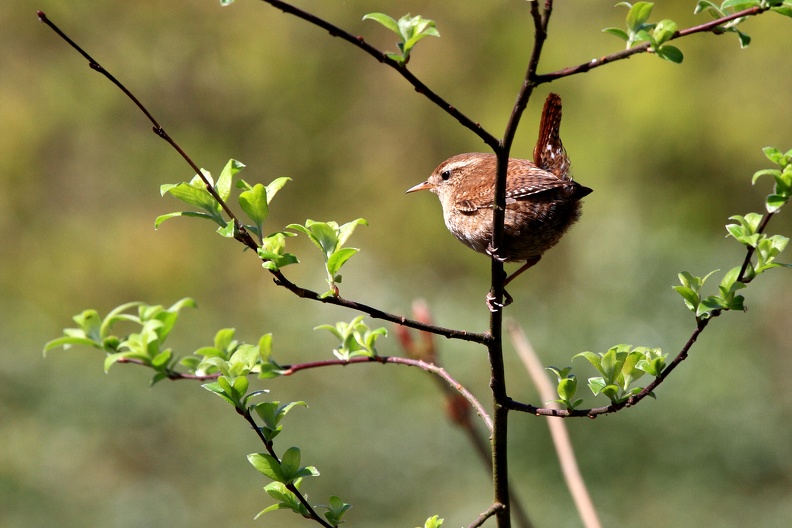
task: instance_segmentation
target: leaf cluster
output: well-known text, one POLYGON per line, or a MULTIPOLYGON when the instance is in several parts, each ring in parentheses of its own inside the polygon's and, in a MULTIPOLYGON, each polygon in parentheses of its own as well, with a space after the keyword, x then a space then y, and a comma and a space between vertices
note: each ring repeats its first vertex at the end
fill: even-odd
POLYGON ((637 44, 644 42, 649 42, 653 52, 663 59, 676 63, 681 63, 684 57, 682 52, 674 46, 665 43, 675 35, 678 29, 677 23, 669 19, 664 19, 656 23, 647 23, 655 4, 648 2, 638 2, 633 5, 627 2, 621 2, 616 5, 628 7, 628 13, 626 19, 626 30, 619 28, 612 27, 602 30, 619 38, 626 42, 626 50, 637 44))
MULTIPOLYGON (((738 12, 755 7, 771 10, 785 16, 792 17, 792 2, 783 0, 726 0, 722 2, 720 6, 709 0, 699 0, 695 8, 694 13, 695 14, 705 11, 714 19, 719 19, 738 12)), ((737 29, 735 27, 745 21, 747 17, 738 17, 716 28, 715 33, 735 33, 738 37, 741 49, 750 45, 751 37, 737 29)))
POLYGON ((754 184, 762 176, 773 176, 775 184, 773 192, 766 197, 766 216, 753 212, 742 215, 733 215, 728 219, 734 221, 726 226, 728 235, 747 247, 749 252, 744 265, 730 269, 724 276, 718 287, 718 293, 705 297, 701 291, 706 280, 718 270, 714 270, 703 277, 695 276, 685 270, 679 274, 680 285, 673 287, 683 298, 686 306, 694 313, 698 321, 704 320, 719 314, 723 310, 744 310, 744 296, 736 294, 758 275, 770 269, 778 267, 792 267, 792 265, 780 263, 775 260, 787 246, 789 238, 779 235, 767 235, 763 231, 768 216, 778 213, 783 205, 788 202, 792 193, 792 149, 784 153, 775 148, 769 147, 762 150, 769 160, 778 165, 779 169, 764 169, 756 172, 751 180, 754 184))
POLYGON ((177 360, 171 349, 162 348, 177 320, 181 309, 185 307, 195 307, 195 302, 189 298, 184 298, 168 308, 139 302, 126 303, 114 309, 102 320, 96 310, 88 309, 72 318, 79 327, 64 329, 64 336, 45 343, 44 354, 58 346, 66 350, 75 345, 83 345, 99 349, 106 353, 104 364, 105 372, 118 361, 135 361, 154 369, 156 373, 152 380, 152 384, 169 377, 177 360), (121 337, 112 333, 115 325, 122 322, 127 322, 138 326, 139 330, 121 337))
POLYGON ((369 225, 362 217, 339 226, 335 221, 319 222, 308 219, 304 225, 296 224, 291 224, 286 227, 304 234, 322 251, 324 257, 327 283, 331 288, 320 297, 325 297, 339 294, 336 284, 342 282, 342 277, 338 274, 341 268, 359 249, 342 247, 358 225, 369 225))
MULTIPOLYGON (((240 227, 234 219, 226 219, 223 206, 231 197, 234 177, 246 166, 240 162, 232 159, 227 162, 215 184, 210 173, 202 169, 202 177, 196 174, 190 182, 162 185, 160 189, 161 195, 168 194, 202 211, 184 211, 174 212, 159 216, 155 221, 155 229, 165 221, 177 217, 191 217, 207 219, 219 225, 217 232, 228 239, 238 237, 240 227)), ((252 185, 243 180, 237 181, 235 187, 241 190, 238 197, 239 206, 250 221, 250 224, 243 224, 244 228, 255 235, 259 243, 258 253, 264 262, 265 268, 275 271, 286 265, 297 263, 298 259, 293 255, 285 252, 285 237, 296 235, 288 232, 279 231, 264 237, 263 232, 263 225, 269 215, 269 204, 275 195, 291 178, 280 177, 265 186, 259 183, 252 185)))
POLYGON ((408 14, 401 17, 398 21, 385 13, 376 13, 369 13, 364 16, 363 20, 373 20, 395 33, 401 40, 397 43, 400 53, 386 53, 386 56, 400 64, 404 65, 408 63, 412 49, 423 38, 429 36, 440 37, 435 21, 426 19, 419 15, 412 17, 408 14))
POLYGON ((329 331, 339 339, 340 343, 339 347, 333 350, 333 354, 339 359, 345 361, 357 356, 372 357, 377 357, 377 352, 375 346, 376 340, 382 336, 387 336, 387 330, 383 327, 371 330, 366 323, 362 323, 364 316, 358 316, 348 323, 344 322, 338 322, 334 325, 321 325, 314 328, 314 330, 324 329, 329 331))
MULTIPOLYGON (((572 358, 583 357, 598 370, 601 376, 588 378, 588 386, 594 396, 601 394, 605 395, 615 404, 622 403, 632 396, 642 391, 643 387, 633 387, 632 384, 646 374, 658 377, 665 367, 666 354, 662 354, 660 348, 634 347, 625 343, 612 347, 604 353, 597 354, 589 351, 578 354, 572 358)), ((575 375, 571 374, 572 367, 559 368, 555 367, 547 367, 557 378, 557 392, 560 398, 554 401, 562 404, 570 410, 577 408, 584 399, 574 399, 577 389, 577 381, 575 375)))

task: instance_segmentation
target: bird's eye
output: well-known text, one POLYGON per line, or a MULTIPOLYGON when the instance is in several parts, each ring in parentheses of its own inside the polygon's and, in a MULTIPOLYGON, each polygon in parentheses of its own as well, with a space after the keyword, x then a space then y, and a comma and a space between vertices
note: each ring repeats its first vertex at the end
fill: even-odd
POLYGON ((441 177, 444 181, 448 180, 451 174, 451 171, 449 170, 445 170, 441 173, 441 177))

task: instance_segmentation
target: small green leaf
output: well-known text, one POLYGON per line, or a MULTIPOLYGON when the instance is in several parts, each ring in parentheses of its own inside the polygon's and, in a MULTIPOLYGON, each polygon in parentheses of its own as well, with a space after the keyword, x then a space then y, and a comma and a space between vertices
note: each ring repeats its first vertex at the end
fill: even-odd
POLYGON ((602 30, 604 32, 615 36, 625 41, 627 41, 629 38, 628 34, 623 30, 619 28, 614 27, 610 27, 602 30))
POLYGON ((288 483, 280 464, 275 458, 268 454, 264 453, 255 453, 247 455, 248 460, 255 469, 261 473, 274 481, 284 483, 284 484, 288 483))
POLYGON ((444 519, 439 518, 436 514, 426 520, 425 523, 424 528, 438 528, 443 524, 444 520, 444 519))
POLYGON ((287 182, 292 181, 291 178, 285 177, 279 177, 274 180, 269 184, 266 187, 267 203, 269 204, 273 198, 277 193, 287 182))
MULTIPOLYGON (((654 4, 650 2, 637 2, 630 7, 626 20, 627 28, 634 33, 642 29, 651 14, 654 4)), ((630 5, 625 2, 616 5, 630 5)))
POLYGON ((348 222, 344 224, 339 228, 338 235, 338 246, 340 247, 344 245, 348 239, 352 234, 357 226, 360 225, 368 226, 368 222, 364 218, 359 218, 352 221, 348 222))
POLYGON ((388 29, 399 35, 399 27, 397 21, 393 18, 383 13, 374 12, 376 13, 369 13, 363 16, 362 20, 373 20, 379 23, 388 29))
POLYGON ((674 36, 678 28, 677 24, 673 21, 669 19, 664 19, 657 23, 653 31, 653 35, 658 46, 662 46, 666 42, 674 36))
POLYGON ((706 10, 715 18, 719 18, 723 16, 723 14, 718 6, 712 2, 708 0, 699 0, 694 10, 694 14, 697 14, 705 10, 706 10))
POLYGON ((175 212, 162 215, 158 216, 155 220, 155 230, 165 221, 172 218, 179 217, 193 217, 205 219, 216 222, 216 217, 207 213, 188 211, 181 212, 175 212))
POLYGON ((243 211, 251 220, 258 229, 258 232, 261 233, 262 225, 269 215, 267 189, 261 184, 257 184, 250 190, 241 192, 239 198, 239 204, 243 211))
POLYGON ((334 252, 329 258, 327 262, 327 268, 328 274, 335 276, 346 261, 359 251, 357 248, 343 248, 334 252))
POLYGON ((230 159, 223 169, 214 187, 216 192, 223 201, 228 201, 231 191, 234 176, 246 166, 239 161, 232 159, 230 159))
POLYGON ((669 45, 665 45, 656 50, 656 54, 660 57, 671 62, 678 64, 683 62, 684 57, 682 52, 677 48, 673 46, 669 45))

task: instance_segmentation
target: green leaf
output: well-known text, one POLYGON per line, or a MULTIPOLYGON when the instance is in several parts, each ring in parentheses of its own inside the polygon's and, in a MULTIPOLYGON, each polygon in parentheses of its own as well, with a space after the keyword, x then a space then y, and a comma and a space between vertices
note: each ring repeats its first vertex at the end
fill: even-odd
POLYGON ((214 382, 201 385, 204 388, 217 395, 226 401, 231 405, 236 407, 237 403, 226 393, 222 385, 218 382, 214 382))
POLYGON ((653 35, 658 46, 662 46, 666 42, 673 37, 678 28, 677 24, 673 21, 669 19, 664 19, 657 23, 653 31, 653 35))
POLYGON ((93 340, 88 338, 74 337, 62 337, 50 341, 46 343, 44 349, 43 348, 44 355, 53 348, 62 347, 66 350, 72 346, 77 345, 93 346, 91 347, 101 348, 100 344, 93 340))
POLYGON ((726 0, 721 4, 721 9, 724 10, 731 8, 736 12, 756 6, 760 5, 760 0, 726 0))
POLYGON ((221 199, 227 202, 230 195, 234 176, 246 166, 239 161, 232 159, 230 159, 222 170, 217 182, 215 185, 215 190, 221 199))
POLYGON ((557 392, 560 398, 566 402, 571 400, 575 395, 577 388, 577 382, 576 377, 572 376, 562 380, 558 383, 557 392))
POLYGON ((363 225, 368 226, 368 222, 364 218, 359 218, 352 221, 348 222, 344 224, 339 228, 338 237, 338 247, 343 246, 354 231, 358 225, 363 225))
POLYGON ((158 216, 155 220, 155 230, 165 221, 172 218, 179 217, 193 217, 200 218, 212 221, 217 223, 216 217, 207 213, 188 211, 181 212, 175 212, 163 215, 158 216))
MULTIPOLYGON (((627 28, 634 33, 642 29, 651 14, 654 4, 650 2, 637 2, 630 7, 626 20, 627 28)), ((625 2, 616 5, 630 5, 625 2)))
POLYGON ((751 37, 748 35, 740 31, 735 29, 734 31, 737 33, 740 44, 741 49, 745 49, 749 46, 751 41, 751 37))
POLYGON ((268 454, 264 453, 255 453, 247 455, 248 460, 255 469, 261 473, 274 481, 284 483, 284 484, 288 483, 280 464, 275 458, 268 454))
POLYGON ((239 203, 242 210, 251 220, 257 228, 257 232, 261 233, 263 223, 269 215, 267 189, 261 184, 257 184, 250 190, 241 192, 239 198, 239 203))
POLYGON ((426 520, 424 527, 425 528, 438 528, 443 524, 444 520, 444 519, 439 518, 436 514, 426 520))
POLYGON ((188 183, 184 182, 177 184, 167 184, 160 187, 162 197, 167 193, 186 203, 200 208, 212 213, 218 210, 219 206, 215 200, 207 190, 206 185, 200 177, 196 176, 188 183))
POLYGON ((711 1, 707 0, 699 0, 694 10, 694 14, 697 14, 705 10, 706 10, 715 18, 722 18, 723 14, 719 7, 711 1))
POLYGON ((573 359, 578 357, 582 357, 588 360, 590 364, 596 368, 599 372, 605 374, 600 365, 602 357, 599 355, 589 351, 585 351, 587 352, 582 352, 574 356, 573 359))
POLYGON ((602 30, 602 32, 610 34, 615 36, 625 41, 627 41, 629 38, 628 34, 623 30, 619 28, 614 27, 610 27, 602 30))
POLYGON ((292 181, 291 178, 285 177, 279 177, 274 180, 266 186, 266 191, 267 201, 268 205, 277 193, 287 182, 292 181))
POLYGON ((272 271, 276 271, 287 265, 298 263, 299 261, 295 255, 285 252, 285 240, 286 236, 296 236, 292 233, 284 232, 279 232, 270 235, 262 241, 261 246, 257 249, 257 253, 263 261, 263 267, 272 271))
POLYGON ((346 261, 359 251, 357 248, 343 248, 334 252, 329 258, 327 262, 327 268, 328 274, 334 277, 346 261))
POLYGON ((399 27, 397 21, 393 18, 383 13, 376 12, 374 13, 369 13, 363 16, 362 20, 372 20, 377 22, 398 35, 400 34, 399 27))
POLYGON ((673 46, 669 45, 665 45, 656 50, 656 54, 660 57, 671 62, 678 64, 683 62, 684 57, 682 52, 677 48, 673 46))
POLYGON ((559 382, 567 377, 571 371, 573 367, 566 367, 562 369, 556 367, 550 366, 545 369, 552 372, 556 377, 559 382))

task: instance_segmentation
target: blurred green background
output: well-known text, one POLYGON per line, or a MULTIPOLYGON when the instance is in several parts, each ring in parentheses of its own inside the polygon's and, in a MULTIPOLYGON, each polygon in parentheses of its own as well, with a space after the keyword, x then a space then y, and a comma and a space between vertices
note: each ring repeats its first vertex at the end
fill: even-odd
MULTIPOLYGON (((244 459, 261 446, 227 405, 190 382, 162 383, 149 390, 147 370, 117 365, 105 376, 97 351, 79 349, 42 356, 40 349, 86 307, 106 311, 131 299, 168 305, 187 295, 196 298, 200 309, 186 311, 169 344, 184 354, 210 341, 216 329, 233 326, 244 341, 273 331, 276 359, 283 363, 328 358, 335 342, 312 327, 354 317, 354 313, 298 299, 275 285, 254 257, 200 221, 172 220, 154 232, 154 217, 180 208, 175 199, 158 197, 159 184, 188 180, 192 172, 124 96, 36 19, 40 8, 137 95, 199 164, 216 174, 231 156, 246 163, 245 180, 266 183, 281 175, 293 178, 272 204, 271 231, 306 218, 344 222, 361 216, 370 221, 350 241, 363 251, 344 267, 343 296, 406 314, 414 298, 425 297, 440 325, 482 331, 487 325, 488 260, 461 246, 445 229, 435 196, 403 194, 452 154, 485 149, 483 143, 413 91, 400 77, 351 46, 262 3, 242 0, 227 9, 212 1, 69 2, 26 0, 0 3, 0 234, 0 527, 111 527, 308 526, 307 521, 281 511, 252 520, 271 501, 260 488, 267 482, 244 459)), ((552 84, 565 103, 562 133, 577 179, 596 190, 585 202, 583 219, 540 265, 509 288, 516 300, 507 313, 523 325, 545 364, 565 365, 581 350, 603 351, 618 343, 657 346, 674 355, 692 332, 693 319, 671 287, 682 269, 699 275, 740 264, 744 252, 723 234, 728 216, 761 209, 770 181, 750 187, 750 174, 767 166, 761 147, 792 148, 792 71, 789 67, 792 21, 770 13, 744 24, 754 43, 740 51, 735 36, 696 35, 678 42, 686 61, 678 66, 644 55, 552 84)), ((792 418, 790 308, 792 273, 774 269, 748 289, 746 314, 727 314, 711 324, 687 360, 650 401, 616 415, 568 422, 584 475, 606 526, 787 526, 792 514, 792 418)), ((451 526, 468 525, 491 501, 489 478, 462 434, 445 419, 441 394, 429 376, 415 369, 375 366, 318 370, 260 384, 278 401, 305 400, 310 407, 294 409, 276 446, 298 445, 323 475, 304 484, 314 503, 336 493, 355 506, 348 517, 350 526, 413 527, 437 513, 451 526)), ((350 1, 297 3, 383 48, 395 49, 394 36, 361 15, 375 11, 419 14, 436 20, 443 38, 421 41, 409 65, 426 83, 497 136, 506 123, 530 53, 531 23, 526 2, 350 1)), ((514 414, 510 428, 513 481, 536 526, 580 526, 551 448, 544 419, 514 414)), ((620 42, 599 29, 623 24, 626 10, 604 2, 557 2, 540 70, 578 64, 620 49, 620 42)), ((486 402, 488 369, 482 348, 441 339, 442 360, 451 374, 486 402)), ((288 240, 303 263, 284 270, 297 283, 320 291, 324 286, 320 256, 305 238, 288 240)), ((514 147, 515 156, 530 157, 546 85, 532 98, 514 147)), ((509 348, 507 358, 510 390, 516 399, 536 402, 535 390, 509 348)), ((658 6, 653 20, 670 17, 684 27, 708 20, 692 16, 694 1, 658 6)), ((769 230, 791 236, 790 210, 782 212, 769 230)), ((400 354, 395 338, 381 341, 380 354, 400 354)), ((594 372, 581 360, 574 361, 581 383, 594 372)))

